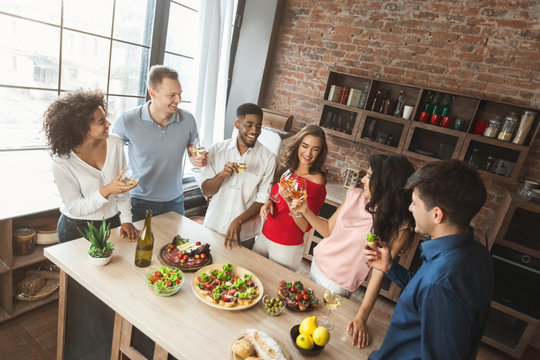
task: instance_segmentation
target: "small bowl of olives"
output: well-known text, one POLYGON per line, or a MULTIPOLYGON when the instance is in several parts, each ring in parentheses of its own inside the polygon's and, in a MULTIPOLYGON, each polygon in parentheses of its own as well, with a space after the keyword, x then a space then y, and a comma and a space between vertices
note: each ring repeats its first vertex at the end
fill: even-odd
POLYGON ((264 295, 262 299, 262 303, 264 307, 266 313, 271 316, 276 316, 280 315, 283 311, 285 307, 285 301, 279 297, 278 296, 272 297, 268 295, 264 295))

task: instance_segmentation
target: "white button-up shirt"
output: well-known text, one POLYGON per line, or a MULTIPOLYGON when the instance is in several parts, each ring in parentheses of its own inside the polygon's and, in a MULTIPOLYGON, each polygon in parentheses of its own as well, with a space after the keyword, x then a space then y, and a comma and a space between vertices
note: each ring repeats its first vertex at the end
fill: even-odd
MULTIPOLYGON (((201 183, 216 176, 222 170, 227 162, 246 162, 246 171, 240 174, 235 174, 224 180, 218 192, 212 196, 204 221, 204 226, 226 236, 230 223, 237 217, 244 212, 255 202, 264 203, 268 200, 276 165, 276 159, 273 153, 257 141, 254 146, 241 155, 237 147, 237 135, 233 134, 232 138, 215 144, 208 150, 208 164, 203 170, 201 183)), ((246 240, 260 233, 261 223, 260 215, 256 215, 242 225, 240 240, 246 240)))

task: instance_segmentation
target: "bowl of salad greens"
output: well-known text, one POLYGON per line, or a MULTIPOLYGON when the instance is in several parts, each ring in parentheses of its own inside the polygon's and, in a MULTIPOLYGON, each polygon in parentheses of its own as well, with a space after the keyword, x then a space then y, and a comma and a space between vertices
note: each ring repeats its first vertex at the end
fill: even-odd
POLYGON ((175 294, 179 291, 182 286, 184 282, 184 274, 179 268, 163 266, 152 272, 146 275, 147 283, 149 287, 156 295, 163 296, 170 296, 175 294))

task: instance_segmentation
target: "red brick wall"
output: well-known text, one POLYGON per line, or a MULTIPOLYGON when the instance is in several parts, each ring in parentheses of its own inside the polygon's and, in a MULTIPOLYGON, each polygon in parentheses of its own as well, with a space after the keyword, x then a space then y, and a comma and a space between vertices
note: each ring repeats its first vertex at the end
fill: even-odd
MULTIPOLYGON (((278 41, 274 49, 272 66, 263 105, 295 116, 294 131, 309 123, 319 123, 328 72, 332 70, 362 76, 426 87, 540 108, 540 43, 539 20, 540 7, 536 1, 506 1, 502 0, 484 1, 355 1, 347 0, 325 1, 287 0, 281 19, 278 41)), ((332 177, 338 177, 341 169, 352 166, 365 166, 368 156, 377 151, 364 145, 329 136, 330 152, 327 164, 332 177)), ((487 180, 488 201, 474 222, 480 230, 486 230, 494 217, 501 199, 502 189, 515 187, 487 180)), ((540 181, 540 140, 536 138, 523 168, 522 175, 540 181)), ((414 161, 415 165, 420 166, 422 162, 414 161)))

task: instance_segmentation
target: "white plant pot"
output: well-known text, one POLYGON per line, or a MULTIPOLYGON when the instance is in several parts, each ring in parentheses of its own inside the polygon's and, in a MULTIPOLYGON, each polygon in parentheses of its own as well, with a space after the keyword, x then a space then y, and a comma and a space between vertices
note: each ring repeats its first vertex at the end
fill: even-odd
POLYGON ((91 263, 95 266, 100 267, 105 265, 108 264, 111 259, 112 255, 111 253, 111 256, 104 258, 96 258, 89 255, 88 256, 90 260, 91 263))

